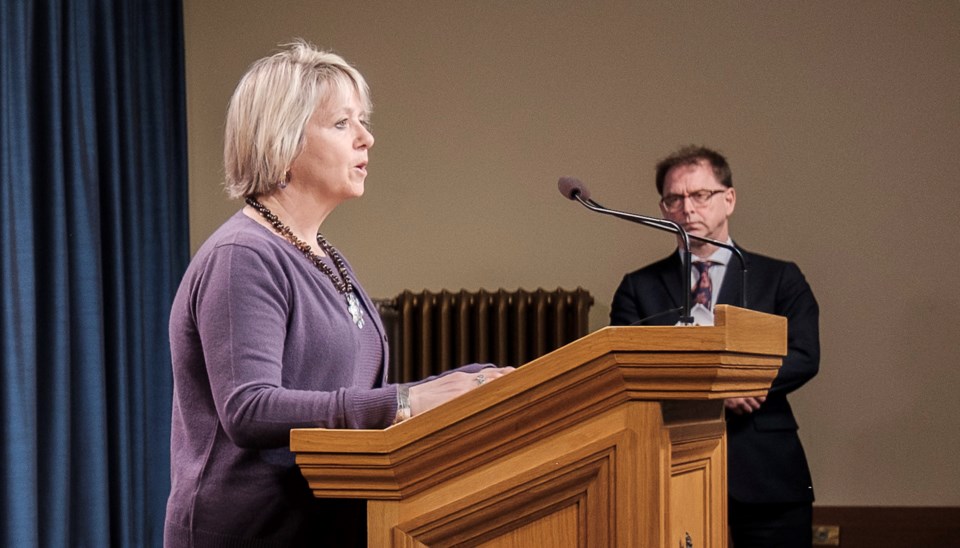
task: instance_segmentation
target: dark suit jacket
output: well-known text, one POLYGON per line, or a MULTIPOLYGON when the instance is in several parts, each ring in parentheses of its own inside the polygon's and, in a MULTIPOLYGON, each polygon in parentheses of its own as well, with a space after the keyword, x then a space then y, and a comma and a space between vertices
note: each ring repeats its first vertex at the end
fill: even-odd
MULTIPOLYGON (((759 503, 812 501, 814 495, 808 466, 797 432, 798 426, 786 397, 817 374, 819 366, 818 304, 802 273, 795 264, 744 251, 748 271, 747 308, 788 318, 788 352, 764 403, 752 414, 741 415, 727 414, 728 448, 728 481, 729 495, 740 502, 759 503)), ((675 325, 680 312, 662 313, 682 306, 682 291, 690 289, 683 281, 682 263, 679 253, 675 252, 668 257, 625 276, 614 296, 611 311, 611 325, 629 325, 648 318, 647 325, 675 325)), ((736 257, 732 257, 726 271, 717 303, 739 305, 742 283, 742 277, 736 257)))

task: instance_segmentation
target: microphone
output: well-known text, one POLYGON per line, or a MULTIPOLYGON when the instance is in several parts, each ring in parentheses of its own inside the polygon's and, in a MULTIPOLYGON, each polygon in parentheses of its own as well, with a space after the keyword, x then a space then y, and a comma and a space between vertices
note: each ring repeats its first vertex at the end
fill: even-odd
MULTIPOLYGON (((558 188, 563 195, 569 199, 577 201, 592 211, 598 212, 661 230, 678 234, 683 242, 683 266, 686 280, 690 280, 692 276, 692 260, 689 242, 689 235, 679 224, 672 221, 619 211, 606 208, 590 198, 590 194, 583 182, 573 177, 561 177, 558 181, 558 188)), ((691 312, 691 291, 683 291, 683 305, 680 316, 680 323, 687 324, 693 324, 693 319, 691 312)))
POLYGON ((590 200, 590 192, 580 180, 572 177, 561 177, 558 181, 558 187, 561 193, 567 198, 574 201, 578 195, 585 200, 590 200))
MULTIPOLYGON (((748 271, 743 254, 736 246, 710 238, 687 233, 680 225, 669 220, 606 209, 590 198, 590 193, 582 181, 573 177, 561 177, 558 182, 558 187, 561 193, 569 199, 578 201, 589 209, 655 228, 679 234, 684 242, 684 269, 689 280, 692 273, 692 268, 690 263, 689 240, 692 239, 730 250, 737 257, 741 272, 741 284, 740 307, 747 308, 747 281, 748 271)), ((681 320, 689 316, 689 304, 685 305, 681 320)))

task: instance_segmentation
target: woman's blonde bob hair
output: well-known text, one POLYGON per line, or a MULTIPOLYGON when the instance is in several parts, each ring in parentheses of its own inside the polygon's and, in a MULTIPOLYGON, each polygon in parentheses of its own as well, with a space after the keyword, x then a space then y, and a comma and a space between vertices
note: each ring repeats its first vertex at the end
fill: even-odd
POLYGON ((307 122, 318 107, 336 94, 358 94, 368 114, 372 109, 368 86, 361 74, 336 53, 320 50, 303 40, 296 40, 279 52, 254 62, 240 81, 230 101, 226 119, 224 147, 225 189, 231 198, 241 198, 269 193, 285 178, 287 170, 302 149, 302 138, 307 122))

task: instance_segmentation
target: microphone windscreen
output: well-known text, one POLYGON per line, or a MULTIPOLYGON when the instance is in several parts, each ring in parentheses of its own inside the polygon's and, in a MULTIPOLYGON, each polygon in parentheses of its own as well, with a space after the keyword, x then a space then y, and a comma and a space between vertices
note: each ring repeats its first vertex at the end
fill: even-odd
POLYGON ((558 189, 566 198, 574 200, 578 194, 582 200, 588 200, 590 196, 589 190, 586 187, 579 179, 572 177, 561 177, 558 182, 558 189))

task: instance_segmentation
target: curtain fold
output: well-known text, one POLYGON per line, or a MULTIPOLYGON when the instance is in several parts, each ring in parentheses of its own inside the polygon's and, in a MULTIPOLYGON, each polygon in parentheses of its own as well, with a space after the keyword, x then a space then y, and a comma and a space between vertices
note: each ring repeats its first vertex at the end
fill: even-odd
POLYGON ((165 502, 169 486, 169 427, 172 386, 167 333, 168 309, 189 256, 182 16, 180 2, 115 0, 25 1, 4 2, 0 27, 0 230, 0 337, 2 365, 0 416, 3 426, 0 546, 161 546, 165 502))

